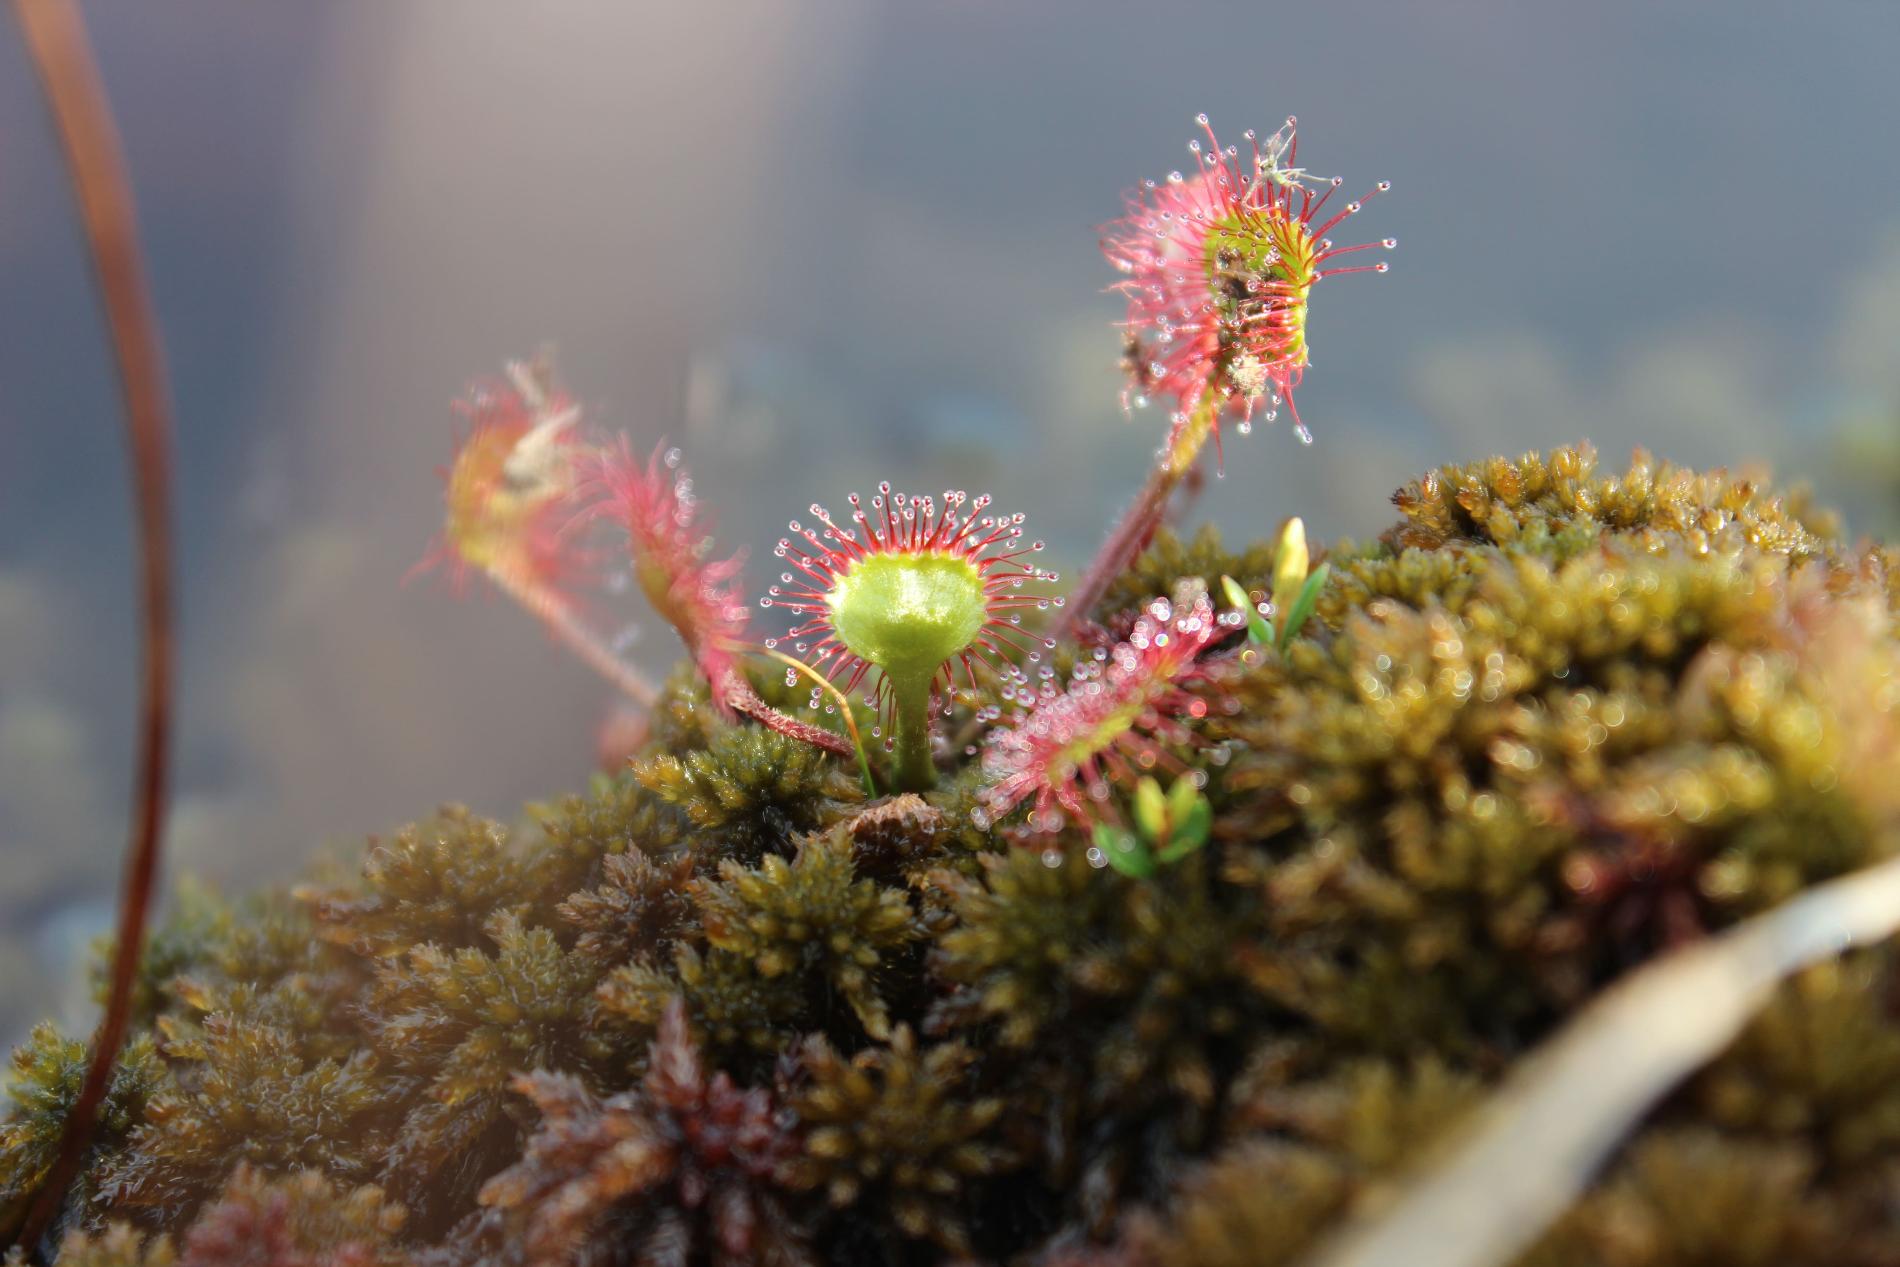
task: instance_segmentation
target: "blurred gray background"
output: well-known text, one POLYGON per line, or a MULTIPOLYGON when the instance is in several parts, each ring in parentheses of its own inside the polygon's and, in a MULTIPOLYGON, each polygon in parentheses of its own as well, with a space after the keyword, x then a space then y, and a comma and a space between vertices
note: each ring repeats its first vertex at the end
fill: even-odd
MULTIPOLYGON (((1302 411, 1318 441, 1304 449, 1282 425, 1235 441, 1195 515, 1253 535, 1298 512, 1322 534, 1374 534, 1390 520, 1389 492, 1428 464, 1591 437, 1619 462, 1636 442, 1694 464, 1759 459, 1817 486, 1861 531, 1890 532, 1900 505, 1899 7, 1888 0, 1712 3, 1122 4, 1091 0, 722 0, 721 4, 489 0, 98 0, 85 5, 128 148, 177 397, 184 615, 180 753, 170 869, 234 889, 289 876, 314 849, 385 830, 449 798, 498 814, 578 784, 590 769, 603 689, 505 602, 400 581, 434 532, 457 392, 547 339, 595 421, 683 445, 726 545, 751 547, 756 584, 785 518, 875 480, 988 488, 1072 568, 1137 484, 1163 419, 1118 410, 1114 300, 1093 232, 1137 180, 1183 166, 1195 111, 1229 135, 1299 113, 1306 164, 1358 188, 1393 180, 1355 227, 1401 239, 1390 275, 1341 278, 1319 291, 1302 411)), ((126 814, 135 656, 129 526, 116 399, 64 176, 13 26, 0 25, 0 1038, 49 1010, 86 1022, 74 963, 107 918, 126 814)), ((674 653, 667 630, 647 626, 631 654, 658 668, 674 653)))

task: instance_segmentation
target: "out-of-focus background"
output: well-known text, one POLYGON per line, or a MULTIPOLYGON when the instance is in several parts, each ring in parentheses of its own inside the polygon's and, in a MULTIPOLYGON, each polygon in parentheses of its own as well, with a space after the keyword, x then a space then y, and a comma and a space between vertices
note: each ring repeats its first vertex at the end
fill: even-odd
MULTIPOLYGON (((434 532, 453 395, 546 339, 595 421, 684 446, 726 544, 751 547, 757 584, 785 518, 874 481, 988 488, 1072 567, 1134 489, 1164 422, 1117 406, 1117 306, 1094 237, 1133 183, 1183 165, 1197 110, 1227 134, 1301 115, 1304 162, 1357 188, 1393 181, 1355 227, 1401 240, 1390 275, 1335 279, 1316 295, 1313 366, 1299 400, 1318 442, 1304 449, 1282 425, 1234 442, 1195 515, 1256 536, 1296 512, 1323 534, 1373 535, 1390 520, 1389 492, 1428 464, 1591 437, 1618 462, 1638 443, 1693 464, 1757 459, 1813 484, 1863 532, 1893 532, 1900 514, 1899 6, 1879 0, 1523 6, 1507 2, 1131 5, 1109 0, 731 0, 713 5, 641 2, 100 0, 85 5, 128 148, 176 390, 184 594, 181 730, 170 870, 234 889, 290 875, 315 848, 387 829, 450 798, 502 816, 584 779, 605 700, 601 686, 506 603, 400 581, 434 532)), ((107 921, 127 810, 134 668, 130 532, 116 398, 65 180, 15 30, 0 21, 0 1039, 48 1010, 86 1018, 76 963, 107 921)), ((649 626, 630 654, 658 669, 673 655, 667 630, 649 626)))

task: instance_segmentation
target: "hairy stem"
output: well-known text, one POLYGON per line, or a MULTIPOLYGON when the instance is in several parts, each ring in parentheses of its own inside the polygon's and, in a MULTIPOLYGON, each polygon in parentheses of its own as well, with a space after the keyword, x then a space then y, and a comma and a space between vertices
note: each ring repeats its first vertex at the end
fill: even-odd
POLYGON ((658 688, 635 668, 619 658, 575 614, 571 606, 556 595, 521 581, 504 569, 487 569, 484 573, 507 595, 543 623, 553 637, 614 686, 641 705, 650 709, 658 703, 658 688))
POLYGON ((1175 434, 1134 501, 1101 546, 1070 595, 1054 635, 1058 640, 1072 635, 1075 626, 1089 616, 1111 582, 1144 549, 1163 520, 1170 497, 1195 466, 1195 462, 1212 433, 1224 399, 1211 389, 1204 395, 1175 434))
POLYGON ((894 782, 898 791, 922 792, 936 786, 937 774, 931 750, 931 689, 935 672, 901 677, 891 676, 887 670, 886 680, 891 699, 894 751, 894 782))
MULTIPOLYGON (((839 756, 852 756, 852 744, 829 730, 794 718, 773 708, 763 700, 746 680, 734 671, 725 674, 720 681, 711 685, 715 695, 735 711, 760 723, 769 729, 839 756)), ((864 777, 868 779, 868 767, 864 767, 864 777)))
POLYGON ((66 1121, 58 1151, 19 1231, 18 1244, 30 1250, 51 1226, 85 1154, 129 1024, 132 997, 161 851, 167 787, 174 650, 170 514, 170 401, 160 344, 138 241, 130 184, 117 133, 80 16, 70 0, 15 0, 14 7, 64 152, 109 329, 125 412, 125 431, 131 455, 139 552, 142 626, 141 687, 133 815, 126 854, 107 999, 80 1092, 66 1121))
MULTIPOLYGON (((559 596, 522 582, 502 569, 484 572, 503 592, 542 622, 554 638, 623 693, 648 709, 655 708, 659 699, 659 689, 639 671, 616 656, 559 596)), ((725 706, 779 732, 837 755, 848 756, 854 751, 851 743, 827 730, 792 718, 770 707, 736 672, 728 672, 718 681, 708 682, 716 699, 725 706)))

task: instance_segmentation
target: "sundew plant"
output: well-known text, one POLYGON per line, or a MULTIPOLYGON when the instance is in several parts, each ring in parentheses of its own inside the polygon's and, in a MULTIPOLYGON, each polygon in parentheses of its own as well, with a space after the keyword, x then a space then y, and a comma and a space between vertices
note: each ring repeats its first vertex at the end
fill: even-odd
POLYGON ((1311 303, 1369 303, 1392 240, 1336 240, 1369 204, 1304 166, 1296 122, 1225 145, 1202 116, 1186 169, 1137 185, 1101 239, 1122 322, 1103 312, 1103 357, 1123 356, 1126 404, 1159 445, 1149 476, 1072 583, 1047 568, 1026 515, 912 470, 870 491, 800 489, 776 543, 721 542, 679 451, 610 434, 536 357, 470 389, 443 489, 443 525, 420 570, 509 597, 636 711, 585 790, 529 805, 510 823, 444 805, 293 886, 242 899, 183 896, 149 939, 134 933, 103 977, 130 1039, 87 1043, 46 1024, 16 1053, 0 1137, 0 1204, 16 1260, 94 1267, 372 1265, 1224 1267, 1368 1264, 1894 1264, 1900 1253, 1900 904, 1900 556, 1756 474, 1688 470, 1642 451, 1607 467, 1589 444, 1439 466, 1395 493, 1396 518, 1376 540, 1310 542, 1296 506, 1274 507, 1239 546, 1170 525, 1189 475, 1280 441, 1326 427, 1293 403, 1310 361, 1311 303), (621 658, 626 589, 678 636, 681 665, 655 682, 621 658))
MULTIPOLYGON (((1064 693, 1040 667, 1059 643, 1023 617, 1063 608, 1057 574, 1031 562, 1044 543, 1025 541, 1025 515, 993 512, 988 495, 905 493, 884 481, 867 500, 852 492, 844 523, 815 501, 772 550, 786 568, 758 602, 795 615, 790 633, 750 641, 735 593, 738 560, 715 561, 677 449, 639 464, 624 440, 588 439, 572 400, 549 383, 546 365, 511 364, 504 383, 481 386, 460 408, 475 421, 446 476, 448 515, 437 557, 457 575, 479 570, 641 705, 652 706, 655 691, 577 620, 568 583, 600 568, 600 543, 582 530, 589 516, 605 517, 623 530, 626 561, 653 609, 677 630, 720 713, 740 713, 836 752, 842 740, 760 703, 736 665, 745 653, 784 659, 786 643, 806 667, 788 666, 788 683, 804 676, 831 715, 852 719, 850 695, 865 686, 888 763, 881 782, 894 791, 926 792, 940 779, 934 719, 953 717, 960 681, 967 700, 992 695, 982 765, 993 777, 978 818, 1014 808, 1037 786, 1030 832, 1060 827, 1057 806, 1086 820, 1112 796, 1103 772, 1153 766, 1164 750, 1152 737, 1175 734, 1176 682, 1203 671, 1200 658, 1237 625, 1266 618, 1298 597, 1269 590, 1215 613, 1239 591, 1189 598, 1181 621, 1171 619, 1168 594, 1122 641, 1097 642, 1064 693)), ((1397 240, 1342 246, 1326 235, 1364 206, 1358 199, 1327 213, 1341 179, 1319 179, 1298 166, 1296 119, 1264 139, 1247 130, 1247 152, 1223 146, 1202 114, 1193 176, 1144 181, 1102 239, 1103 254, 1124 277, 1125 405, 1171 405, 1161 456, 1149 484, 1083 577, 1078 599, 1087 604, 1159 525, 1172 492, 1228 418, 1242 434, 1286 405, 1302 441, 1312 442, 1291 401, 1309 360, 1306 316, 1314 285, 1331 274, 1386 271, 1388 265, 1333 262, 1397 240)), ((869 792, 879 783, 855 721, 850 732, 869 792)))

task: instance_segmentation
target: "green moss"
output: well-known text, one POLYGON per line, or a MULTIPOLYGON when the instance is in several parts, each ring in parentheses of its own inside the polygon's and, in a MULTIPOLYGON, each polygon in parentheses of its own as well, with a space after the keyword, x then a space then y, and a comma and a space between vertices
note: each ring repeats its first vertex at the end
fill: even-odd
POLYGON ((848 829, 803 838, 792 861, 768 855, 757 869, 728 862, 720 866, 720 881, 702 884, 697 897, 707 940, 717 950, 740 957, 762 978, 792 977, 803 984, 807 994, 836 992, 872 1038, 889 1038, 889 1008, 878 988, 877 973, 919 935, 906 893, 857 877, 852 858, 854 843, 848 829))
POLYGON ((795 1098, 794 1109, 805 1126, 802 1157, 790 1163, 785 1177, 794 1188, 820 1190, 834 1209, 882 1208, 903 1237, 931 1240, 952 1254, 968 1255, 970 1234, 956 1200, 975 1179, 1004 1170, 1011 1159, 994 1141, 994 1130, 1006 1107, 1002 1099, 967 1094, 967 1071, 975 1055, 957 1043, 938 1044, 921 1051, 909 1028, 899 1028, 887 1047, 869 1047, 847 1060, 819 1038, 810 1041, 800 1055, 810 1084, 795 1098))
POLYGON ((367 998, 366 1036, 374 1053, 392 1074, 386 1090, 395 1092, 401 1120, 378 1175, 413 1205, 421 1205, 425 1191, 434 1209, 478 1180, 465 1169, 469 1153, 497 1137, 516 1140, 519 1127, 507 1114, 506 1092, 513 1074, 530 1068, 566 1068, 603 1076, 626 1063, 626 1037, 616 1028, 598 1023, 595 988, 600 978, 599 964, 585 952, 564 948, 552 929, 526 927, 512 913, 495 916, 485 931, 493 949, 467 947, 452 951, 427 943, 380 964, 367 998))
POLYGON ((411 1260, 396 1242, 405 1222, 405 1212, 372 1186, 343 1190, 315 1171, 299 1171, 275 1180, 249 1165, 239 1165, 216 1200, 205 1207, 177 1250, 170 1235, 146 1238, 125 1222, 113 1222, 101 1234, 72 1233, 61 1244, 57 1261, 64 1267, 171 1267, 175 1264, 250 1264, 265 1267, 403 1267, 411 1260))
POLYGON ((1230 1123, 1237 1140, 1184 1179, 1166 1216, 1150 1211, 1131 1219, 1126 1239, 1134 1261, 1165 1267, 1243 1267, 1296 1261, 1327 1226, 1476 1104, 1482 1089, 1478 1080, 1430 1058, 1412 1065, 1356 1062, 1319 1077, 1296 1077, 1298 1063, 1282 1052, 1267 1053, 1238 1085, 1230 1123))
POLYGON ((704 953, 691 944, 677 947, 670 965, 661 966, 637 960, 615 970, 602 984, 597 996, 607 1012, 643 1031, 655 1027, 674 1000, 683 1000, 693 1023, 711 1049, 730 1059, 778 1053, 796 1035, 807 1004, 803 983, 791 975, 762 976, 743 955, 717 949, 704 953))
POLYGON ((1044 1046, 1083 1053, 1090 1066, 1089 1100, 1097 1105, 1125 1105, 1173 1094, 1205 1108, 1214 1102, 1222 1040, 1268 1008, 1247 977, 1263 920, 1250 899, 1232 903, 1199 854, 1145 882, 1094 866, 1074 852, 1051 866, 1031 851, 1020 850, 988 859, 983 882, 949 879, 958 923, 941 937, 938 976, 960 989, 940 1008, 940 1018, 962 1024, 991 1020, 1001 1041, 1017 1048, 1044 1046))
POLYGON ((1127 570, 1110 584, 1097 611, 1101 614, 1128 612, 1158 595, 1173 595, 1184 580, 1192 580, 1199 589, 1217 591, 1222 576, 1232 576, 1245 590, 1271 591, 1274 550, 1271 540, 1254 543, 1236 553, 1227 550, 1217 529, 1207 524, 1186 541, 1165 528, 1127 570))
POLYGON ((1705 1129, 1660 1132, 1636 1145, 1627 1161, 1529 1256, 1530 1267, 1613 1264, 1617 1267, 1683 1267, 1716 1262, 1742 1267, 1851 1261, 1852 1244, 1841 1235, 1839 1212, 1813 1192, 1814 1158, 1799 1144, 1744 1142, 1705 1129))
POLYGON ((534 861, 517 849, 504 825, 475 816, 462 806, 445 806, 434 818, 406 827, 389 842, 370 841, 360 882, 339 893, 306 893, 326 936, 369 956, 400 953, 422 943, 456 949, 480 943, 484 925, 498 913, 524 914, 538 898, 534 861))
POLYGON ((108 1209, 172 1227, 191 1214, 196 1203, 217 1190, 238 1162, 250 1162, 273 1174, 307 1167, 351 1182, 365 1182, 379 1170, 391 1139, 381 1124, 390 1086, 379 1078, 374 1054, 361 1050, 345 1059, 314 1058, 302 1049, 303 1038, 272 1005, 241 987, 226 999, 231 1010, 213 1013, 200 1025, 165 1042, 164 1053, 173 1066, 170 1079, 150 1097, 124 1148, 101 1168, 100 1201, 108 1209))
POLYGON ((707 853, 753 862, 768 852, 785 852, 795 836, 837 823, 863 795, 855 780, 827 754, 773 731, 746 728, 719 731, 703 750, 653 755, 636 764, 634 773, 640 784, 666 803, 679 808, 699 834, 695 846, 707 853))
POLYGON ((1595 447, 1587 444, 1509 460, 1498 456, 1471 465, 1441 467, 1393 495, 1405 519, 1385 538, 1392 546, 1434 549, 1459 540, 1510 546, 1535 529, 1555 537, 1581 526, 1612 532, 1648 550, 1685 544, 1696 554, 1746 549, 1797 560, 1828 553, 1837 525, 1830 516, 1812 509, 1805 494, 1779 495, 1757 479, 1718 470, 1701 474, 1637 451, 1627 472, 1617 475, 1600 472, 1595 447))
POLYGON ((566 797, 553 803, 529 807, 529 815, 540 830, 539 864, 553 874, 541 884, 546 890, 566 892, 580 884, 593 868, 612 856, 634 851, 656 858, 678 852, 685 844, 686 832, 672 808, 647 795, 628 771, 616 776, 595 775, 587 795, 566 797))
POLYGON ((1894 998, 1900 988, 1890 947, 1813 968, 1788 984, 1759 1015, 1729 1053, 1700 1077, 1692 1093, 1700 1111, 1725 1130, 1808 1143, 1829 1166, 1857 1168, 1888 1159, 1900 1142, 1900 1029, 1893 1022, 1894 998))
MULTIPOLYGON (((362 870, 235 905, 202 895, 181 902, 144 953, 136 1024, 84 1182, 68 1209, 63 1263, 162 1266, 246 1237, 284 1263, 693 1263, 916 1267, 958 1259, 1210 1266, 1294 1262, 1347 1211, 1381 1193, 1525 1053, 1624 971, 1891 851, 1900 819, 1900 569, 1891 550, 1850 548, 1796 495, 1648 460, 1609 474, 1581 449, 1440 469, 1399 492, 1400 521, 1374 543, 1334 545, 1316 614, 1284 650, 1223 642, 1179 756, 1196 768, 1215 819, 1207 847, 1141 881, 1090 864, 1082 828, 1020 849, 978 815, 983 731, 1007 702, 985 686, 959 691, 939 729, 956 764, 930 792, 867 802, 847 764, 771 732, 723 720, 688 674, 670 682, 633 769, 529 810, 515 828, 450 807, 368 846, 362 870)), ((1842 1263, 1900 1255, 1900 1032, 1893 948, 1883 946, 1815 969, 1781 990, 1728 1052, 1670 1098, 1529 1261, 1550 1264, 1842 1263)), ((0 1197, 15 1212, 43 1174, 78 1084, 81 1046, 41 1029, 19 1054, 0 1140, 0 1197)), ((1272 549, 1163 535, 1108 591, 1089 637, 1118 636, 1146 600, 1219 584, 1271 587, 1272 549)), ((787 707, 807 688, 771 680, 760 693, 787 707)))
MULTIPOLYGON (((90 1053, 88 1044, 62 1036, 51 1023, 40 1023, 27 1042, 13 1052, 7 1088, 8 1112, 0 1127, 0 1217, 9 1226, 22 1215, 54 1163, 69 1114, 83 1084, 90 1053)), ((88 1181, 81 1190, 82 1201, 96 1188, 98 1172, 120 1155, 127 1135, 146 1112, 147 1105, 163 1076, 152 1037, 143 1034, 130 1041, 118 1060, 108 1092, 99 1112, 95 1141, 88 1160, 88 1181)))

